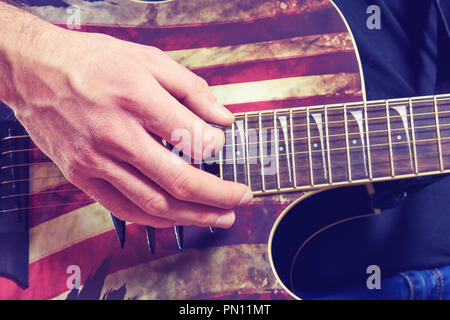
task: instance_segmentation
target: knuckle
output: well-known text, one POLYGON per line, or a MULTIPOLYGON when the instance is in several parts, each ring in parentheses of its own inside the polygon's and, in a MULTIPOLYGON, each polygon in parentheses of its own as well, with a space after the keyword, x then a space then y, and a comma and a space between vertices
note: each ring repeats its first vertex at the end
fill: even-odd
POLYGON ((80 173, 82 169, 80 166, 79 162, 71 160, 65 164, 62 171, 66 179, 70 182, 76 184, 78 183, 80 173))
POLYGON ((171 192, 175 198, 182 200, 189 200, 196 196, 199 187, 196 179, 187 174, 179 174, 170 185, 170 194, 171 192))
POLYGON ((206 80, 200 77, 195 75, 192 84, 192 92, 195 94, 202 94, 208 91, 209 90, 209 86, 206 80))
POLYGON ((103 144, 112 145, 116 144, 119 133, 121 131, 117 124, 117 121, 114 121, 114 119, 108 119, 104 118, 102 119, 98 119, 94 124, 92 130, 92 136, 95 144, 103 144))
POLYGON ((143 205, 143 209, 147 212, 151 214, 155 214, 155 212, 166 212, 168 208, 168 203, 167 198, 159 194, 152 194, 144 201, 143 205))
POLYGON ((165 55, 165 54, 162 50, 158 48, 153 46, 150 46, 147 48, 149 53, 153 55, 165 55))
MULTIPOLYGON (((109 154, 112 152, 119 152, 125 156, 123 157, 130 157, 133 153, 132 151, 125 142, 123 126, 127 119, 118 117, 115 118, 108 121, 106 119, 97 121, 92 129, 92 144, 94 149, 100 152, 109 154)), ((96 158, 93 159, 95 163, 96 158)))
POLYGON ((64 176, 71 182, 76 183, 80 180, 81 177, 85 176, 87 172, 91 171, 96 171, 100 168, 104 168, 104 162, 101 157, 99 157, 92 147, 85 145, 78 145, 76 151, 66 163, 62 167, 64 176))

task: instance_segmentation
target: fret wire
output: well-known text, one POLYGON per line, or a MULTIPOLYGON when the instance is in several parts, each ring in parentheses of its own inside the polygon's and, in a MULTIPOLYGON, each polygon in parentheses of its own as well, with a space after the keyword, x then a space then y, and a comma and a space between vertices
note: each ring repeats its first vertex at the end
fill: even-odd
POLYGON ((310 124, 310 120, 309 107, 306 107, 306 111, 307 127, 307 133, 308 149, 309 159, 310 167, 309 165, 310 176, 310 180, 311 186, 314 186, 314 178, 313 169, 312 154, 311 143, 310 124))
POLYGON ((367 156, 369 175, 369 176, 370 181, 373 177, 372 167, 371 158, 370 142, 369 137, 368 114, 367 108, 367 104, 368 103, 364 102, 364 112, 365 122, 366 132, 367 152, 367 156))
POLYGON ((219 171, 220 179, 224 180, 223 179, 223 152, 222 148, 219 152, 219 171))
POLYGON ((414 162, 414 166, 415 166, 414 170, 415 174, 418 174, 419 173, 417 156, 417 149, 416 145, 415 128, 414 122, 413 107, 412 100, 410 97, 409 99, 410 118, 411 124, 411 129, 413 146, 414 162))
POLYGON ((295 156, 294 141, 293 121, 292 111, 291 109, 290 112, 290 125, 291 143, 292 161, 292 165, 293 175, 292 173, 293 179, 293 187, 295 188, 297 187, 296 174, 295 156))
POLYGON ((391 131, 390 120, 389 113, 390 115, 389 106, 389 100, 386 100, 386 115, 388 132, 389 150, 390 160, 391 176, 394 177, 395 175, 394 160, 393 155, 392 142, 391 131))
POLYGON ((332 180, 331 161, 330 149, 329 137, 328 118, 328 114, 327 110, 329 110, 325 107, 324 113, 325 121, 325 125, 326 141, 328 150, 327 155, 328 175, 328 179, 330 184, 332 184, 332 180))
POLYGON ((273 115, 275 138, 275 158, 277 182, 277 188, 280 189, 281 187, 280 179, 279 166, 279 141, 278 136, 277 121, 276 110, 273 110, 273 115))
POLYGON ((233 174, 234 182, 237 182, 237 176, 236 159, 235 142, 235 125, 233 122, 232 127, 232 148, 233 166, 233 174))
POLYGON ((264 192, 266 190, 265 185, 264 163, 263 159, 264 159, 263 147, 262 136, 262 114, 263 113, 259 112, 259 116, 258 123, 259 121, 258 127, 259 125, 259 144, 260 150, 259 155, 260 153, 261 172, 262 190, 264 192))
POLYGON ((244 125, 245 131, 245 142, 246 146, 245 149, 246 159, 247 177, 248 181, 248 185, 251 189, 251 178, 250 169, 249 152, 248 133, 248 115, 246 112, 245 117, 244 125))
POLYGON ((444 169, 443 160, 442 147, 440 129, 439 122, 439 118, 437 100, 437 96, 434 96, 433 102, 434 104, 435 115, 436 129, 437 136, 438 142, 438 146, 439 160, 440 170, 443 171, 444 169))
POLYGON ((349 178, 350 183, 352 180, 351 161, 351 160, 349 144, 348 122, 347 121, 347 106, 348 105, 344 104, 344 116, 345 136, 345 146, 347 154, 347 166, 349 178))

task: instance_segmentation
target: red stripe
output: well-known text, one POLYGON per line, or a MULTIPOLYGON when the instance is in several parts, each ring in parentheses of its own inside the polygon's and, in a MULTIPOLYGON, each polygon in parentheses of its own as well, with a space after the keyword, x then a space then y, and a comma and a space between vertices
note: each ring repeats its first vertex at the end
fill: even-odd
POLYGON ((334 74, 342 72, 355 73, 359 72, 356 56, 353 50, 348 51, 342 51, 316 55, 273 59, 269 59, 240 62, 231 64, 203 67, 190 69, 194 72, 205 79, 210 86, 266 80, 294 77, 330 74, 334 74))
POLYGON ((244 103, 227 105, 227 108, 231 111, 235 113, 244 112, 259 111, 277 109, 298 107, 322 105, 327 105, 331 104, 344 103, 357 102, 362 101, 363 98, 361 93, 359 92, 354 94, 343 95, 339 94, 327 95, 319 95, 306 97, 296 98, 290 98, 279 100, 265 101, 244 103))
MULTIPOLYGON (((153 260, 162 258, 177 253, 176 242, 171 229, 157 230, 156 235, 157 240, 156 249, 156 255, 151 256, 147 249, 144 227, 133 224, 127 226, 125 249, 121 250, 114 231, 109 231, 85 240, 70 247, 59 251, 30 264, 30 287, 24 291, 11 281, 0 277, 0 299, 49 299, 67 291, 66 282, 69 275, 65 273, 68 265, 78 265, 81 270, 82 283, 96 270, 107 257, 112 257, 110 273, 126 269, 153 260)), ((266 203, 256 204, 240 209, 237 213, 239 217, 233 227, 227 230, 217 230, 213 236, 207 228, 190 227, 185 229, 185 250, 192 248, 199 249, 245 243, 254 244, 267 242, 267 236, 278 214, 287 205, 268 201, 266 203), (264 206, 271 210, 262 212, 264 206), (265 219, 260 219, 261 214, 265 214, 265 219), (266 212, 273 214, 269 217, 266 212)))
MULTIPOLYGON (((51 162, 51 160, 40 150, 33 150, 29 152, 29 163, 40 163, 51 162)), ((30 142, 30 147, 31 149, 36 148, 38 148, 31 139, 30 142)))
POLYGON ((155 46, 163 50, 175 50, 219 46, 226 46, 289 38, 309 35, 334 33, 347 31, 346 27, 337 11, 332 7, 308 13, 289 14, 255 19, 249 21, 240 21, 194 25, 183 25, 163 27, 111 26, 90 25, 82 26, 80 31, 104 33, 125 40, 147 45, 155 46))

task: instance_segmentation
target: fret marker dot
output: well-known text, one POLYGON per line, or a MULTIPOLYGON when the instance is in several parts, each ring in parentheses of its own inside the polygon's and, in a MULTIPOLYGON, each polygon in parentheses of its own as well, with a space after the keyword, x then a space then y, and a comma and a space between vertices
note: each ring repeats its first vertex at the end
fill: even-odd
POLYGON ((317 142, 316 144, 315 142, 313 145, 314 148, 317 148, 318 146, 317 142))
POLYGON ((239 156, 240 155, 240 151, 236 151, 236 154, 239 156))
POLYGON ((357 144, 357 140, 355 139, 353 139, 352 142, 354 145, 357 144))
POLYGON ((279 151, 283 152, 284 150, 284 149, 281 145, 279 148, 279 151))
POLYGON ((397 137, 397 140, 401 140, 402 138, 401 134, 400 136, 399 134, 397 137))

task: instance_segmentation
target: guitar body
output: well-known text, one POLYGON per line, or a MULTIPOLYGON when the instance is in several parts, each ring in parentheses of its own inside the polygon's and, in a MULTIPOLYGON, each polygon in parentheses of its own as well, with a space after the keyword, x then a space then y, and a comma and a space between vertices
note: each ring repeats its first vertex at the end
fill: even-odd
MULTIPOLYGON (((278 262, 277 250, 285 250, 277 229, 294 222, 298 237, 290 252, 292 258, 300 245, 318 230, 339 220, 371 212, 348 212, 340 208, 337 213, 320 210, 319 206, 311 213, 312 203, 330 191, 298 192, 257 196, 251 205, 237 209, 235 226, 227 230, 217 230, 213 234, 206 228, 188 227, 184 228, 184 249, 180 253, 172 229, 156 230, 155 254, 149 253, 144 226, 127 224, 124 249, 120 246, 108 211, 66 181, 57 168, 39 150, 30 150, 28 161, 33 164, 27 173, 30 177, 27 215, 30 235, 29 264, 29 284, 26 290, 10 279, 0 278, 0 299, 64 299, 69 298, 102 299, 293 299, 285 273, 288 262, 278 262), (75 269, 80 271, 82 288, 70 290, 75 269), (303 213, 294 217, 287 212, 297 206, 294 211, 303 213)), ((271 0, 217 0, 175 1, 147 4, 122 0, 115 3, 87 3, 81 9, 82 24, 81 31, 106 33, 122 39, 159 47, 170 56, 207 80, 218 100, 234 112, 240 112, 361 101, 365 98, 358 57, 351 34, 337 8, 328 0, 290 0, 283 2, 271 0)), ((30 7, 29 11, 64 27, 70 15, 66 8, 30 7)), ((307 253, 298 257, 297 263, 308 261, 304 270, 309 272, 320 264, 320 254, 307 253)), ((305 245, 305 253, 317 241, 321 242, 320 235, 305 245)), ((32 141, 27 147, 33 149, 32 141)), ((13 273, 9 277, 17 280, 13 273)))

